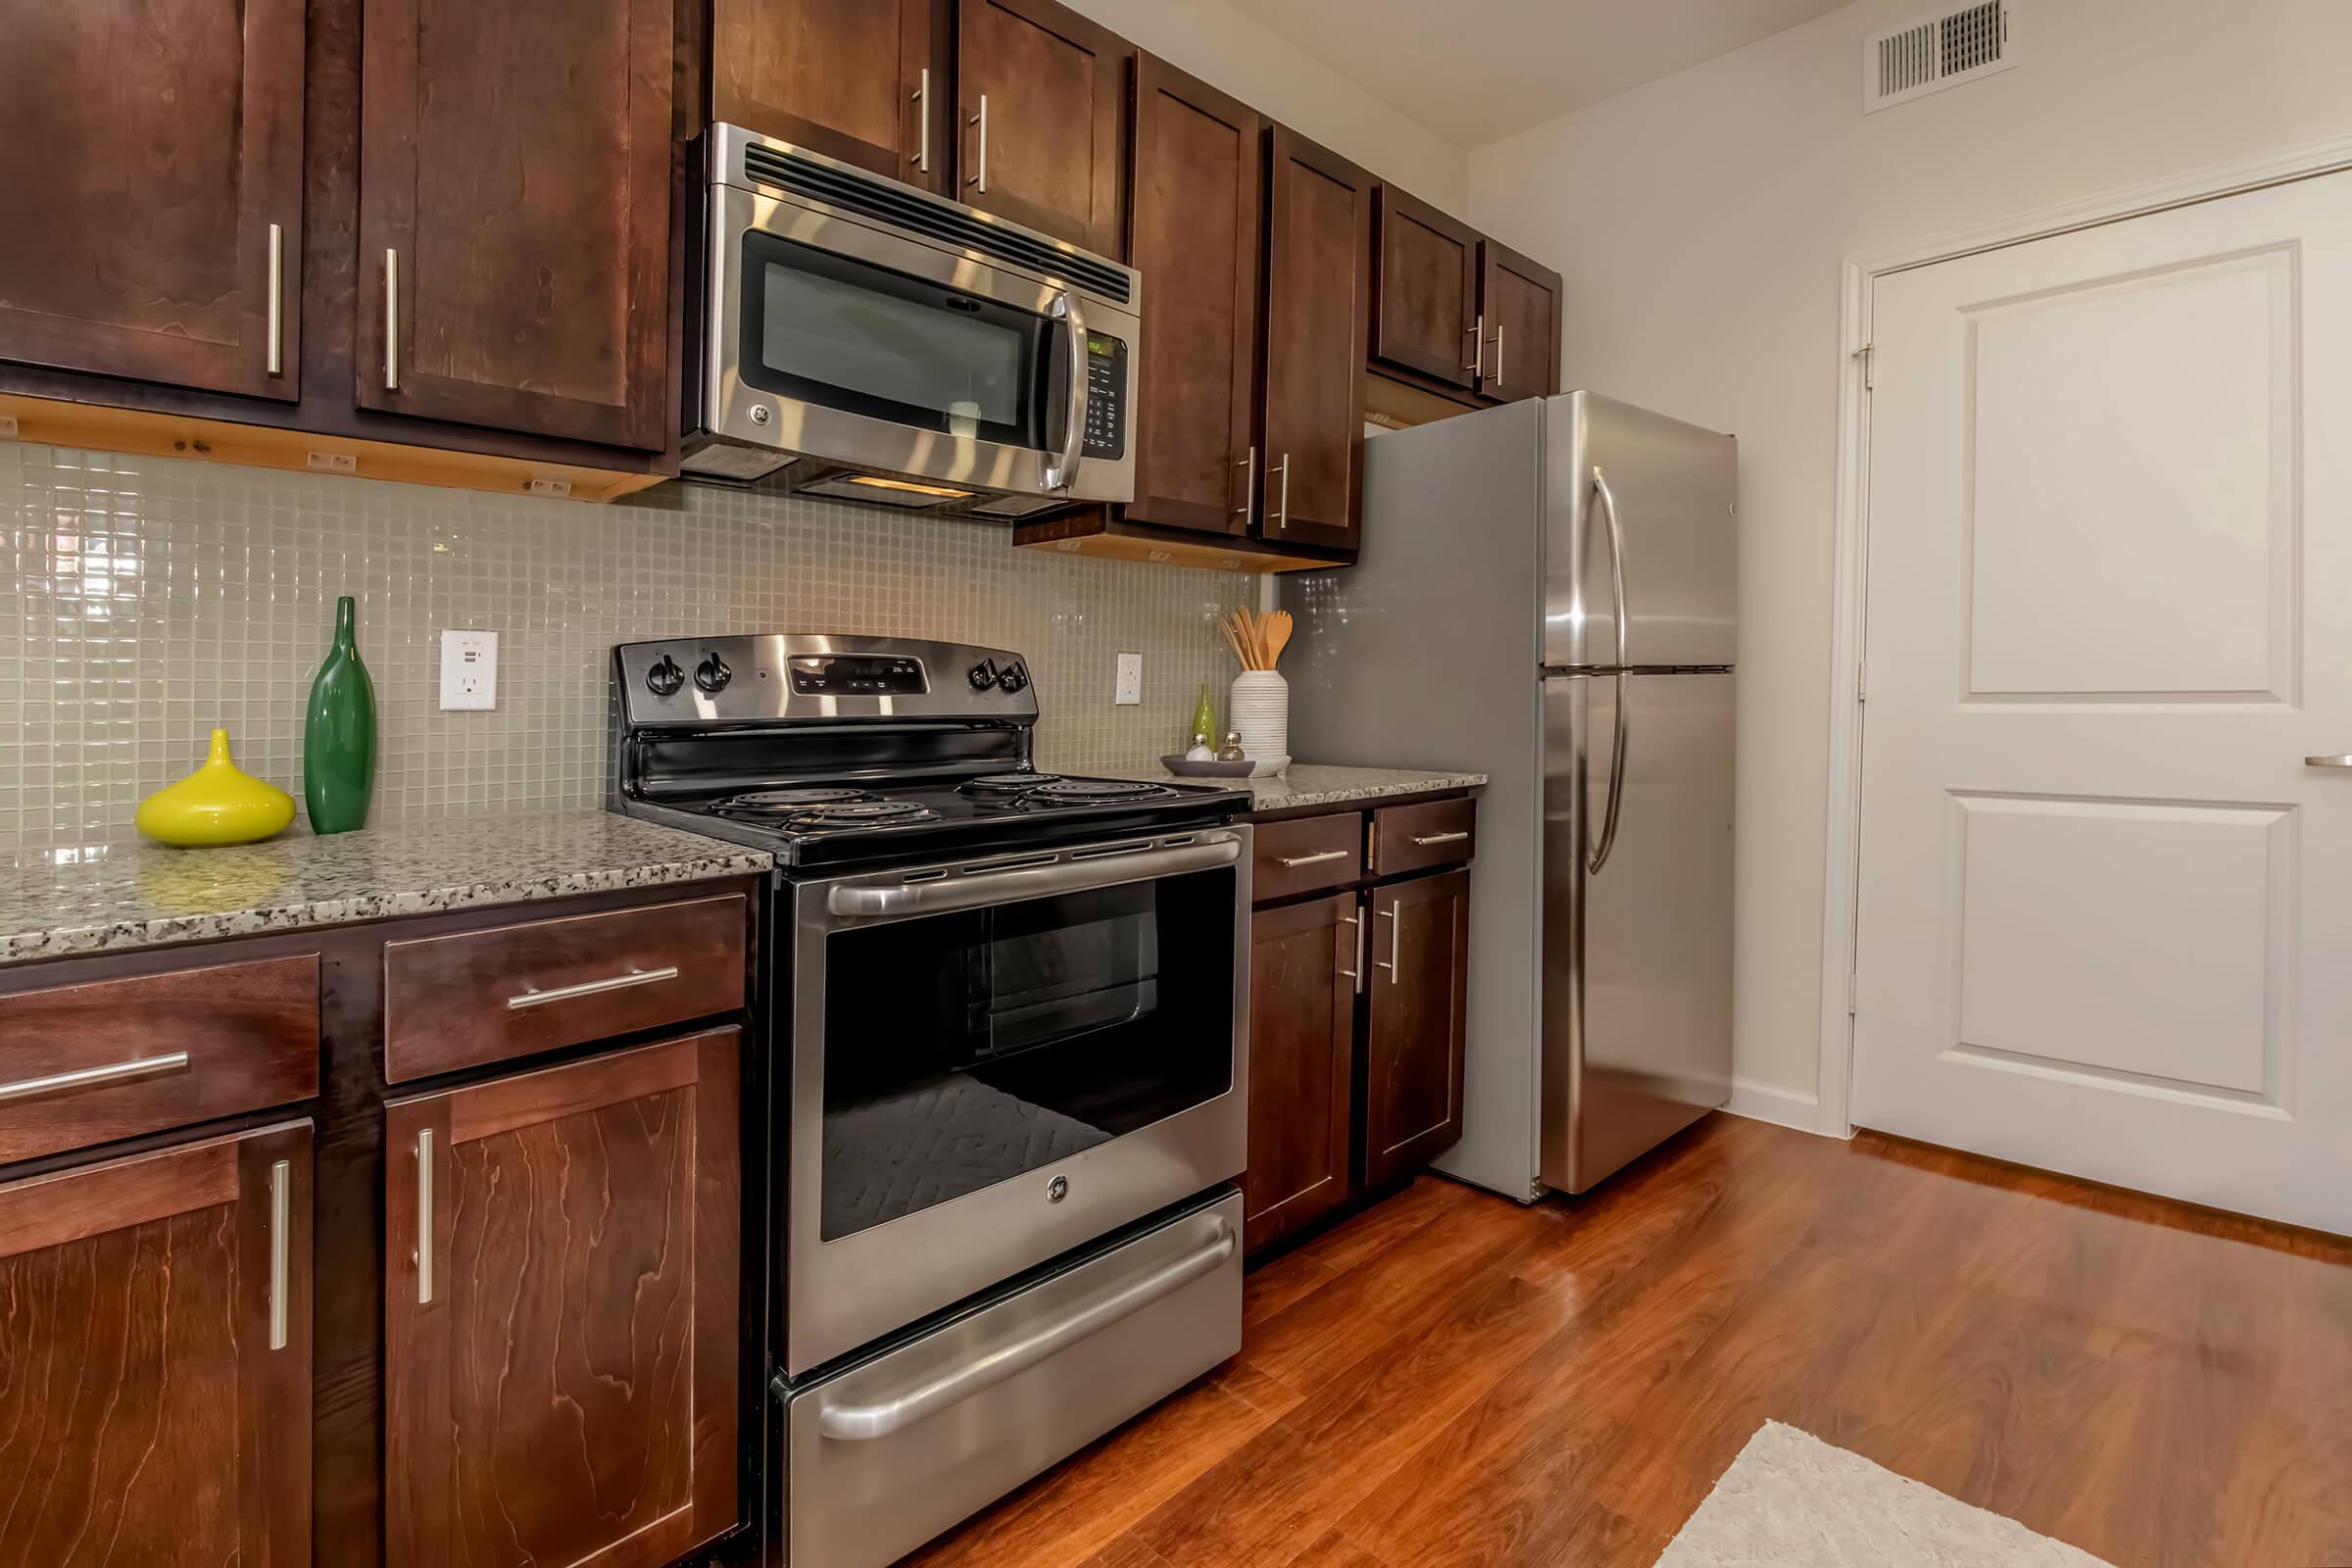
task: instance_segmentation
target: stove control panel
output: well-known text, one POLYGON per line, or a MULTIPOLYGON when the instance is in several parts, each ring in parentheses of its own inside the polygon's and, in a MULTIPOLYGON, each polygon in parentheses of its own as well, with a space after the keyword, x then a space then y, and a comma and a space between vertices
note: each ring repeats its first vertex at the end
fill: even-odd
POLYGON ((821 723, 847 719, 969 722, 1021 726, 1036 722, 1039 704, 1024 658, 1006 650, 930 640, 821 634, 780 634, 685 638, 620 645, 613 653, 614 689, 624 724, 712 727, 732 724, 821 723))
POLYGON ((790 684, 795 695, 921 695, 929 689, 920 659, 860 655, 805 655, 790 659, 790 684))

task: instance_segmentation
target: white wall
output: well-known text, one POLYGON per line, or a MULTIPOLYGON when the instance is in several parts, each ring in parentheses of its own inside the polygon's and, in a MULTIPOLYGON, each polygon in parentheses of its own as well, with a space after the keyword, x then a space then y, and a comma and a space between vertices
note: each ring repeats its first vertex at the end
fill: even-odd
POLYGON ((1466 153, 1271 31, 1227 0, 1070 0, 1073 8, 1120 33, 1144 49, 1444 209, 1462 214, 1468 201, 1466 153))
POLYGON ((1844 10, 1471 154, 1471 221, 1561 268, 1566 278, 1564 377, 1742 438, 1737 1075, 1810 1096, 1817 1074, 1835 511, 1840 265, 1971 225, 2352 132, 2352 4, 2331 0, 2016 0, 2017 69, 1865 118, 1860 112, 1860 38, 1930 11, 1924 0, 1862 0, 1844 10))

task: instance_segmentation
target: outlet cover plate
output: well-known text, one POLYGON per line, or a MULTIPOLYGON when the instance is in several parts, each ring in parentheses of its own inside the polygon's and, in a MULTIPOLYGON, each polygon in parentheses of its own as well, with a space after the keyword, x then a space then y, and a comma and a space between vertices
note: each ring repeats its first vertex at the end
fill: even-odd
POLYGON ((495 709, 498 655, 498 634, 492 631, 444 629, 441 640, 440 709, 444 710, 485 710, 495 709))
POLYGON ((1114 706, 1139 706, 1141 699, 1143 657, 1140 652, 1120 652, 1117 656, 1117 671, 1114 698, 1114 706))

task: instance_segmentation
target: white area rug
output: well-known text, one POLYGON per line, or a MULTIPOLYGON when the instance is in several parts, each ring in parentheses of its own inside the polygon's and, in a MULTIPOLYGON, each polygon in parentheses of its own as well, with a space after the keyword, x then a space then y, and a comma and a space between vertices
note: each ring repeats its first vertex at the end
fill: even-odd
POLYGON ((2110 1568, 2098 1559, 1994 1513, 1976 1508, 1782 1423, 1766 1423, 1736 1458, 1658 1561, 1656 1568, 2110 1568))

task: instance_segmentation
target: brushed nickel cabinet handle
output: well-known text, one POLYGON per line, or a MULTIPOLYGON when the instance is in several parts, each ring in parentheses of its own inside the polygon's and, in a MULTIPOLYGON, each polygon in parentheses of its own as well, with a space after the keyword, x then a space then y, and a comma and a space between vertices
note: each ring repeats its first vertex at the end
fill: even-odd
POLYGON ((508 999, 507 1005, 511 1010, 517 1010, 678 978, 679 970, 673 965, 653 969, 631 969, 628 973, 548 990, 529 988, 508 999))
POLYGON ((399 390, 398 356, 398 256, 396 248, 387 248, 385 255, 384 279, 385 288, 384 309, 385 339, 384 385, 386 390, 399 390))
POLYGON ((1290 455, 1286 452, 1279 463, 1269 465, 1267 472, 1270 479, 1278 470, 1281 476, 1275 511, 1274 525, 1277 532, 1288 530, 1288 493, 1290 474, 1290 455))
POLYGON ((1234 514, 1247 518, 1250 514, 1253 492, 1255 486, 1256 449, 1253 444, 1248 450, 1246 458, 1234 466, 1244 469, 1244 500, 1240 507, 1233 509, 1234 514))
POLYGON ((918 150, 910 159, 923 173, 930 172, 929 142, 930 72, 927 67, 920 70, 918 86, 911 96, 917 106, 918 131, 918 150))
POLYGON ((1413 841, 1416 846, 1426 847, 1467 840, 1471 835, 1466 831, 1450 831, 1435 834, 1414 836, 1413 841))
POLYGON ((1494 368, 1491 379, 1499 385, 1504 379, 1504 327, 1499 323, 1493 338, 1495 349, 1494 368))
POLYGON ((2312 767, 2327 768, 2352 769, 2352 754, 2328 756, 2313 756, 2305 758, 2305 764, 2312 767))
POLYGON ((1391 920, 1391 956, 1389 960, 1376 962, 1375 967, 1387 970, 1392 984, 1396 984, 1400 954, 1401 921, 1397 906, 1392 905, 1389 908, 1376 910, 1377 917, 1391 920))
POLYGON ((273 223, 269 225, 268 246, 269 273, 267 311, 267 373, 273 376, 282 374, 282 316, 283 237, 281 225, 273 223))
POLYGON ((184 1070, 190 1062, 186 1052, 179 1052, 0 1084, 0 1102, 30 1100, 89 1087, 132 1082, 184 1070))
POLYGON ((291 1167, 289 1159, 273 1161, 270 1179, 270 1266, 269 1348, 273 1350, 286 1348, 289 1338, 289 1316, 288 1299, 290 1242, 289 1238, 291 1167))
POLYGON ((1470 368, 1475 378, 1485 378, 1484 356, 1486 337, 1484 329, 1484 317, 1482 312, 1476 318, 1471 333, 1474 343, 1474 359, 1470 368))
POLYGON ((1361 920, 1357 914, 1343 916, 1341 922, 1351 929, 1348 952, 1349 959, 1357 966, 1353 968, 1341 967, 1338 972, 1352 982, 1352 988, 1360 993, 1362 986, 1361 971, 1363 962, 1362 952, 1363 931, 1361 920))
POLYGON ((1350 858, 1354 851, 1342 849, 1293 857, 1280 857, 1280 862, 1286 869, 1350 858))
POLYGON ((434 1292, 433 1261, 434 1147, 435 1137, 431 1128, 418 1130, 414 1152, 417 1164, 416 1189, 417 1204, 417 1249, 412 1255, 417 1270, 417 1302, 430 1305, 434 1292))
POLYGON ((968 181, 982 194, 987 193, 988 140, 988 101, 986 93, 979 96, 977 113, 968 120, 967 123, 978 127, 978 142, 976 172, 968 181))

